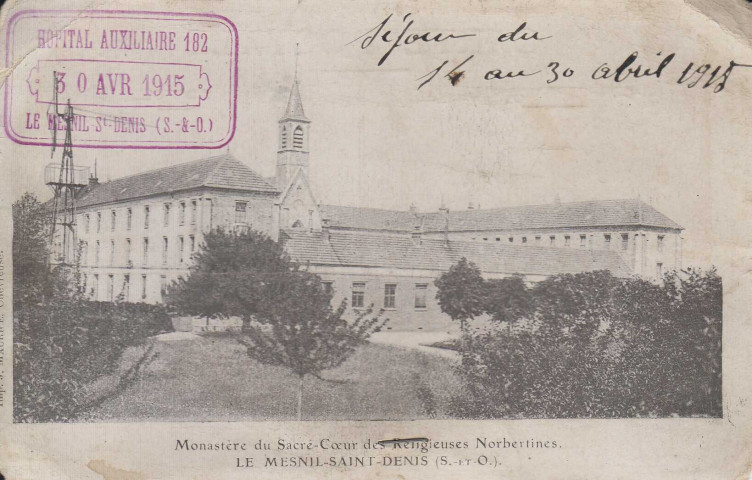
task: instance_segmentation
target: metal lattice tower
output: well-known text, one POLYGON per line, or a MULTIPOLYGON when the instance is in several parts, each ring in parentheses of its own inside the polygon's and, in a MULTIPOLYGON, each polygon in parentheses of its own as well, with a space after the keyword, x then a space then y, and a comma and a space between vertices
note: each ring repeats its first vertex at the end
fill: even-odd
POLYGON ((69 99, 63 113, 59 112, 58 93, 58 81, 57 72, 54 72, 54 79, 53 100, 54 106, 52 155, 53 159, 57 141, 57 127, 58 119, 62 119, 65 123, 65 139, 61 162, 57 164, 51 163, 45 169, 45 182, 52 190, 54 195, 52 221, 50 232, 50 243, 53 254, 52 263, 59 263, 66 264, 75 262, 76 244, 76 200, 78 192, 86 186, 88 168, 74 168, 72 141, 72 126, 74 119, 73 110, 69 99))

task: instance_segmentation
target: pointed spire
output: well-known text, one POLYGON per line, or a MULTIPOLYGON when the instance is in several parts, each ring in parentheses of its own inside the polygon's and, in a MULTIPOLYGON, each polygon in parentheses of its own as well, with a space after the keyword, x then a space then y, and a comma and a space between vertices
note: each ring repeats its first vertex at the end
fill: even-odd
POLYGON ((308 122, 309 120, 305 115, 299 90, 298 73, 298 46, 296 43, 295 73, 293 85, 292 85, 288 102, 287 107, 283 116, 279 121, 292 120, 296 120, 308 122))

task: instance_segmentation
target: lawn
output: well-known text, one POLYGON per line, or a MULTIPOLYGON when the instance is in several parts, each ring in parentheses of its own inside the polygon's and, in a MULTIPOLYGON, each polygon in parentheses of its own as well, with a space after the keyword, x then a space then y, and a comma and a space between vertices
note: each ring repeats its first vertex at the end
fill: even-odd
MULTIPOLYGON (((87 421, 228 421, 251 420, 295 420, 297 378, 284 368, 260 364, 247 356, 243 347, 228 334, 186 335, 178 340, 156 342, 156 357, 142 372, 138 379, 120 394, 109 400, 80 420, 87 421)), ((305 381, 303 401, 303 420, 393 420, 431 418, 424 406, 433 404, 440 413, 453 393, 459 389, 459 383, 453 372, 451 360, 436 355, 388 345, 365 344, 342 366, 323 373, 324 380, 308 376, 305 381)))

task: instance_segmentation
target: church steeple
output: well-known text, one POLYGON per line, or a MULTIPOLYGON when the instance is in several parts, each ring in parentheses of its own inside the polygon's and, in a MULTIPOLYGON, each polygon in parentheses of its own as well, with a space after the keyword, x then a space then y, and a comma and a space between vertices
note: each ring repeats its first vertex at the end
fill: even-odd
POLYGON ((279 188, 285 188, 298 168, 302 168, 306 177, 308 173, 308 135, 311 122, 305 115, 300 94, 297 73, 297 52, 296 59, 295 77, 290 92, 286 109, 279 121, 279 143, 277 165, 277 183, 279 188))
POLYGON ((288 120, 295 120, 305 122, 311 122, 305 115, 299 90, 299 85, 296 72, 296 76, 292 85, 288 101, 287 107, 282 118, 281 117, 280 122, 288 120))

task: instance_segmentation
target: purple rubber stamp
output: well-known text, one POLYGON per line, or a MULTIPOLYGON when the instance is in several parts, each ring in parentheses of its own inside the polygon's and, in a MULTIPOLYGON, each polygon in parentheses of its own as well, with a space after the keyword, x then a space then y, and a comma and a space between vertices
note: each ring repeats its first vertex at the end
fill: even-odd
POLYGON ((65 129, 53 122, 60 121, 53 113, 56 88, 60 103, 70 103, 74 113, 74 147, 111 148, 193 149, 221 148, 233 138, 236 122, 237 69, 238 34, 234 24, 225 17, 211 14, 89 10, 22 10, 11 17, 6 28, 5 65, 11 72, 5 84, 4 125, 7 136, 19 144, 46 146, 52 143, 54 129, 65 129))

